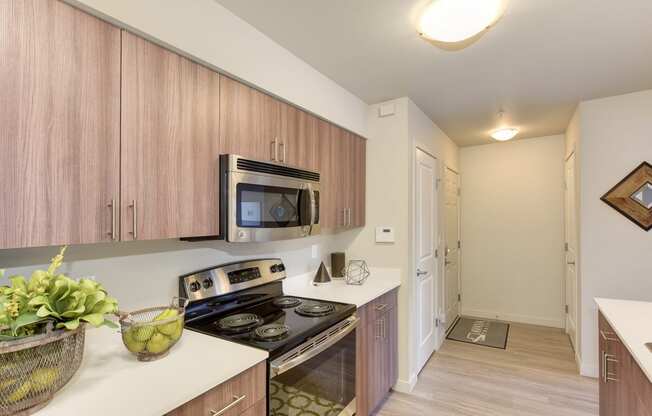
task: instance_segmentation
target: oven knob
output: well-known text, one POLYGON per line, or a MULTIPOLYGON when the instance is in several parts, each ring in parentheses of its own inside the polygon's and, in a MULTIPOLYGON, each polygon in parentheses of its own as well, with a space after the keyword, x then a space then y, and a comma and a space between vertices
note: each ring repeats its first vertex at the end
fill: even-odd
POLYGON ((209 278, 208 278, 204 280, 202 284, 204 288, 204 289, 208 289, 212 287, 213 285, 213 280, 209 278))
POLYGON ((277 265, 272 265, 270 269, 272 273, 276 273, 278 270, 277 265))
POLYGON ((195 292, 200 290, 201 288, 201 286, 199 282, 197 281, 193 281, 193 282, 189 284, 189 287, 192 292, 195 292))

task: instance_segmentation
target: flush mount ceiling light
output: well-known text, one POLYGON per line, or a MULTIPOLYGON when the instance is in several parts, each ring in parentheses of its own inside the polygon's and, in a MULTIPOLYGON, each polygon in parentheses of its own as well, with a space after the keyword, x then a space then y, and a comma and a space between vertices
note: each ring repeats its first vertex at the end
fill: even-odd
POLYGON ((504 13, 506 6, 507 0, 435 0, 424 10, 419 20, 419 30, 421 35, 432 40, 447 43, 461 42, 470 38, 491 27, 504 13))
POLYGON ((499 141, 507 141, 513 139, 519 132, 520 131, 516 128, 504 128, 495 131, 491 133, 491 137, 496 140, 499 141))

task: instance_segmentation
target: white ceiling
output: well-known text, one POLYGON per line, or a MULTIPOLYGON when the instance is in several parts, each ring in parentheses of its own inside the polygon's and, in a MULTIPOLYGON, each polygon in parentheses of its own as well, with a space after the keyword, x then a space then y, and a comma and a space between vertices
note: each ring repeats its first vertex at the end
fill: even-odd
MULTIPOLYGON (((441 49, 417 36, 414 21, 426 0, 215 0, 369 104, 408 95, 441 128, 460 145, 489 144, 488 132, 498 127, 498 110, 504 108, 506 122, 521 129, 520 138, 558 134, 564 132, 578 101, 615 95, 652 88, 652 0, 511 0, 506 14, 497 25, 466 49, 455 51, 441 49)), ((283 71, 270 63, 270 71, 283 71)))

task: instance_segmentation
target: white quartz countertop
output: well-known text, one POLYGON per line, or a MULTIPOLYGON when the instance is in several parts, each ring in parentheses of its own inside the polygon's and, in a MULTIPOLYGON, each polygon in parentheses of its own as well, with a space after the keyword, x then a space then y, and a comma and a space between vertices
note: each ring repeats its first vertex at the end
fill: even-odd
POLYGON ((652 302, 646 302, 598 298, 595 300, 599 309, 605 318, 609 323, 640 367, 647 376, 650 382, 652 382, 652 351, 645 345, 652 342, 652 322, 649 317, 652 316, 652 302))
POLYGON ((288 295, 345 303, 355 304, 358 308, 362 306, 384 294, 400 286, 401 282, 401 274, 399 269, 379 268, 370 268, 370 275, 363 285, 347 285, 343 279, 332 280, 330 283, 316 286, 311 283, 315 273, 304 274, 289 278, 286 278, 283 282, 283 291, 288 295))
POLYGON ((85 353, 80 369, 65 387, 58 392, 47 406, 36 414, 40 416, 66 416, 75 415, 112 416, 119 415, 160 416, 189 401, 266 359, 267 352, 187 330, 165 358, 151 362, 139 362, 125 347, 117 330, 104 327, 87 330, 86 337, 85 353))

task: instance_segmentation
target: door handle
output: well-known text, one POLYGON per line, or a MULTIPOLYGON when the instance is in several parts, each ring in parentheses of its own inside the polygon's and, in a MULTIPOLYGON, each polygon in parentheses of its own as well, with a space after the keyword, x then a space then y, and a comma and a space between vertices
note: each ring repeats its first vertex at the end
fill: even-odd
POLYGON ((567 262, 567 265, 574 265, 577 263, 574 261, 572 262, 567 262))
POLYGON ((426 271, 422 271, 417 269, 417 276, 423 276, 428 274, 428 272, 426 271))

